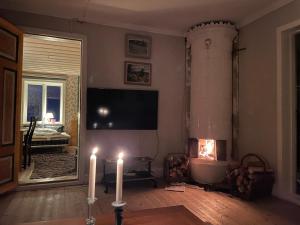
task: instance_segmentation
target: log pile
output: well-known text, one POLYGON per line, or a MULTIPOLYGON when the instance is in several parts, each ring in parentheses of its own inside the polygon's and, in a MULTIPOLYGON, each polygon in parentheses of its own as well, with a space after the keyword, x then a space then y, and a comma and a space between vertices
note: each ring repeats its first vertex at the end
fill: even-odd
POLYGON ((273 170, 267 167, 265 161, 258 156, 253 154, 247 154, 242 160, 240 165, 233 168, 229 168, 227 172, 227 178, 229 185, 230 183, 232 193, 249 200, 270 195, 271 195, 274 182, 274 174, 273 170), (260 160, 255 162, 246 162, 250 157, 254 157, 260 160))
POLYGON ((174 182, 178 182, 187 181, 189 178, 189 158, 184 154, 179 154, 174 153, 176 154, 170 154, 166 157, 165 161, 164 172, 167 183, 174 182))

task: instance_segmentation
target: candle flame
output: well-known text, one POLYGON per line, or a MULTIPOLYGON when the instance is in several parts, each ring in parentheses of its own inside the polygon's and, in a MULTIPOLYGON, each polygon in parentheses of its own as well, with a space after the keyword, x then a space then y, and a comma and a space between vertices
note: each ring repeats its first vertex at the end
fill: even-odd
POLYGON ((124 155, 123 151, 122 153, 121 151, 118 156, 119 159, 122 159, 124 155))
POLYGON ((92 153, 92 154, 96 154, 98 151, 98 147, 94 147, 92 153))

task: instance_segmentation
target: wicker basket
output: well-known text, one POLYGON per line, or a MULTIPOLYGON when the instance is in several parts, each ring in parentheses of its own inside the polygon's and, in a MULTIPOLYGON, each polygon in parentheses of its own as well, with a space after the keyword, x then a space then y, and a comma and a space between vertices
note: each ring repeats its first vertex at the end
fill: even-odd
POLYGON ((228 175, 229 185, 230 183, 232 193, 235 194, 244 199, 251 200, 263 197, 271 196, 274 183, 274 173, 268 164, 266 160, 259 156, 255 154, 246 154, 241 160, 240 166, 229 171, 228 175))
POLYGON ((262 197, 270 196, 272 193, 272 191, 275 179, 274 178, 274 173, 273 171, 268 164, 266 160, 265 160, 261 157, 255 154, 246 154, 241 160, 241 165, 242 167, 247 169, 248 173, 249 180, 249 184, 250 186, 249 191, 245 192, 242 196, 243 197, 250 200, 255 199, 262 197), (252 161, 249 159, 253 158, 257 160, 256 161, 252 161))

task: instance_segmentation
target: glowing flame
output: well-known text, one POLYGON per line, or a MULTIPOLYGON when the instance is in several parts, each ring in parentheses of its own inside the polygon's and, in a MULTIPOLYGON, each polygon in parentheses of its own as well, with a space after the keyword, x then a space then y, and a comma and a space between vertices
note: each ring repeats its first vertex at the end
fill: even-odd
POLYGON ((96 154, 98 151, 98 147, 94 147, 92 153, 92 154, 96 154))
POLYGON ((214 160, 216 159, 216 155, 215 140, 209 139, 201 139, 199 140, 199 144, 198 157, 201 158, 210 160, 214 160))
POLYGON ((123 158, 124 154, 125 153, 121 152, 118 154, 118 158, 121 159, 123 158))

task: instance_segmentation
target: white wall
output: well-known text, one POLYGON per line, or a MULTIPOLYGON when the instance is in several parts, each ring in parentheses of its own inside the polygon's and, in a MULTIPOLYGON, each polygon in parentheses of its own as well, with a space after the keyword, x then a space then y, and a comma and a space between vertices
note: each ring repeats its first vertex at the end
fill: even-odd
MULTIPOLYGON (((183 121, 184 98, 185 56, 185 43, 183 37, 174 37, 164 35, 145 33, 152 36, 152 56, 150 60, 142 60, 131 58, 125 58, 125 33, 129 32, 134 33, 142 33, 134 31, 92 24, 72 22, 68 20, 45 16, 41 16, 32 14, 0 10, 0 16, 5 18, 18 26, 22 26, 66 32, 72 32, 82 34, 87 37, 87 87, 94 87, 116 88, 135 89, 150 89, 159 91, 159 116, 158 131, 100 131, 87 131, 85 139, 86 145, 81 148, 87 155, 92 146, 97 145, 101 146, 101 155, 115 155, 113 152, 119 147, 124 147, 127 154, 143 156, 154 156, 158 145, 159 153, 155 163, 156 167, 162 168, 162 162, 167 153, 172 152, 184 152, 184 146, 183 121), (152 83, 151 87, 124 85, 123 81, 125 60, 152 62, 152 83)), ((85 105, 85 101, 81 104, 85 105)))
MULTIPOLYGON (((277 112, 276 65, 276 29, 281 26, 296 20, 300 18, 300 1, 295 1, 265 16, 253 23, 242 28, 240 32, 240 47, 247 50, 240 52, 240 85, 239 89, 240 93, 240 127, 239 150, 239 155, 242 156, 247 153, 252 152, 263 155, 270 163, 276 171, 278 167, 277 162, 277 112)), ((284 126, 283 135, 287 132, 288 127, 284 126)), ((288 78, 284 77, 284 83, 286 83, 288 78)), ((283 94, 289 91, 286 87, 283 94)), ((288 102, 288 99, 283 100, 288 102)))

